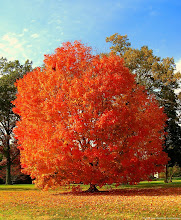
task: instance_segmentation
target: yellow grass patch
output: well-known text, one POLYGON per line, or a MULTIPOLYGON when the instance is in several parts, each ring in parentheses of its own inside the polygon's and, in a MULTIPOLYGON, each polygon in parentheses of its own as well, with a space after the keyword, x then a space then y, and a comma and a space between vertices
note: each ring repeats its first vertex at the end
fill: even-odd
POLYGON ((174 218, 181 219, 181 188, 176 187, 174 188, 158 188, 136 189, 125 189, 113 190, 110 192, 106 192, 94 194, 62 192, 56 191, 44 192, 36 190, 18 191, 0 191, 0 219, 26 220, 31 219, 104 219, 137 219, 150 218, 154 219, 159 218, 174 218))

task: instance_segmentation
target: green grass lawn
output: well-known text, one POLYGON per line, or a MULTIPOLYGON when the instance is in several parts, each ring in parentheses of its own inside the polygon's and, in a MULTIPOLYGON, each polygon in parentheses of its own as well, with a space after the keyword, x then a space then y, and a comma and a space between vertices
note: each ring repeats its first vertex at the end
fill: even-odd
MULTIPOLYGON (((159 187, 167 188, 170 187, 181 187, 181 178, 174 178, 172 182, 170 183, 164 183, 164 181, 165 180, 161 179, 150 181, 143 181, 136 185, 121 185, 117 187, 115 187, 115 184, 104 186, 101 188, 98 187, 99 190, 108 190, 116 188, 116 189, 129 188, 142 188, 159 187)), ((2 184, 1 186, 0 184, 0 192, 1 190, 10 191, 16 191, 33 190, 40 190, 36 188, 34 184, 24 184, 6 185, 2 184)), ((89 187, 89 185, 75 184, 76 185, 80 185, 83 191, 88 189, 89 187)), ((66 190, 67 191, 71 191, 71 189, 67 188, 63 188, 58 190, 62 191, 66 190)))
MULTIPOLYGON (((165 184, 163 180, 159 180, 150 182, 144 181, 137 185, 122 185, 116 188, 115 188, 114 184, 110 186, 103 186, 100 190, 105 192, 95 194, 81 193, 72 193, 71 189, 65 188, 54 190, 44 192, 38 189, 32 184, 25 184, 6 186, 8 185, 0 185, 0 219, 7 220, 49 219, 118 219, 143 219, 147 218, 154 219, 168 219, 170 218, 181 219, 181 179, 174 179, 172 183, 165 184), (109 193, 104 191, 109 190, 109 193)), ((82 186, 83 190, 87 190, 89 186, 82 186)))

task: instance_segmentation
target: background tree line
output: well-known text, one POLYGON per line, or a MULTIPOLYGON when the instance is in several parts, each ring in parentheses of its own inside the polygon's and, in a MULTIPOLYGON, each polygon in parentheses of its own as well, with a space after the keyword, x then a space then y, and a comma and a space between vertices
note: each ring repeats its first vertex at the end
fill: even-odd
MULTIPOLYGON (((179 88, 179 81, 181 78, 180 72, 175 72, 176 66, 173 58, 161 58, 153 54, 153 50, 149 49, 148 46, 143 46, 139 49, 132 48, 127 35, 123 36, 116 33, 116 34, 106 38, 106 42, 111 44, 110 51, 124 58, 124 63, 136 77, 137 83, 145 86, 148 92, 155 95, 161 106, 163 106, 168 118, 167 123, 164 151, 168 153, 170 160, 166 168, 166 177, 165 182, 168 182, 168 167, 172 167, 176 165, 181 167, 181 128, 179 125, 179 117, 181 101, 181 94, 176 94, 175 90, 179 88)), ((32 70, 32 63, 28 59, 22 66, 18 60, 8 62, 6 58, 0 58, 0 75, 1 73, 0 82, 0 177, 8 184, 12 184, 12 180, 15 181, 22 179, 24 180, 28 177, 24 175, 20 172, 20 166, 19 151, 13 135, 13 129, 19 117, 15 114, 12 111, 13 106, 11 102, 15 99, 17 90, 14 84, 16 80, 23 77, 28 72, 32 70)))

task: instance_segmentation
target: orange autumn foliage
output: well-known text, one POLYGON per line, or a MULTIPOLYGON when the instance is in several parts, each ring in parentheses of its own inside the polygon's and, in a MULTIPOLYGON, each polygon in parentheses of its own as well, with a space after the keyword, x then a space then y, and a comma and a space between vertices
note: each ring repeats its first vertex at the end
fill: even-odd
POLYGON ((149 175, 161 170, 167 161, 167 156, 162 150, 164 138, 164 129, 166 117, 153 96, 147 94, 144 87, 136 84, 134 75, 125 67, 123 59, 113 54, 109 56, 92 55, 91 48, 85 46, 77 40, 73 43, 67 42, 55 50, 55 54, 45 56, 45 69, 38 68, 27 74, 22 79, 18 80, 16 84, 18 91, 17 98, 14 102, 15 105, 14 112, 20 115, 21 119, 18 123, 14 131, 18 140, 21 157, 21 163, 24 173, 30 174, 32 178, 36 178, 35 183, 40 187, 52 187, 71 183, 96 184, 100 186, 115 183, 119 184, 128 182, 133 183, 138 182, 143 179, 147 179, 149 175))

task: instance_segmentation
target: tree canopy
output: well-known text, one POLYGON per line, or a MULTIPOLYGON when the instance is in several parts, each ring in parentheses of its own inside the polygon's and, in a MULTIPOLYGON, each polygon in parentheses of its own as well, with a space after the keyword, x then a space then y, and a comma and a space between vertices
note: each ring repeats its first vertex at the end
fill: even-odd
POLYGON ((167 119, 165 131, 167 132, 165 143, 165 150, 168 154, 170 158, 169 166, 173 166, 175 164, 181 164, 180 157, 181 159, 181 128, 178 123, 179 119, 178 113, 179 107, 179 98, 181 94, 179 95, 175 93, 175 89, 180 88, 179 80, 181 79, 181 73, 178 71, 176 71, 176 66, 173 58, 167 57, 163 59, 153 54, 153 50, 148 48, 148 46, 143 46, 139 49, 132 48, 127 35, 122 36, 117 33, 107 38, 105 40, 113 45, 110 48, 113 53, 117 54, 124 59, 125 66, 127 66, 130 70, 135 75, 137 83, 144 85, 150 94, 154 94, 159 102, 160 106, 164 107, 164 111, 167 115, 167 119))
POLYGON ((164 132, 166 117, 153 95, 149 95, 144 86, 138 85, 133 74, 124 66, 124 62, 122 58, 114 54, 107 56, 92 55, 91 48, 85 46, 76 40, 74 43, 67 42, 61 47, 56 49, 54 54, 45 56, 45 69, 38 68, 27 74, 23 78, 18 80, 16 84, 18 90, 17 99, 12 103, 15 105, 14 112, 20 115, 21 120, 17 122, 17 125, 14 131, 18 140, 21 157, 21 163, 24 173, 29 174, 34 178, 38 187, 52 187, 64 184, 79 183, 102 186, 106 184, 136 183, 143 179, 148 179, 150 175, 163 169, 163 165, 167 163, 167 155, 163 152, 164 132))
POLYGON ((106 38, 106 42, 113 44, 110 48, 112 52, 124 58, 124 62, 127 67, 136 75, 136 79, 138 83, 144 85, 148 90, 153 92, 157 89, 163 86, 168 86, 175 89, 178 88, 178 80, 181 79, 181 74, 178 70, 176 73, 176 66, 173 58, 167 57, 163 59, 153 54, 153 50, 148 48, 148 46, 143 46, 139 49, 132 48, 127 35, 122 36, 116 33, 111 36, 106 38))

